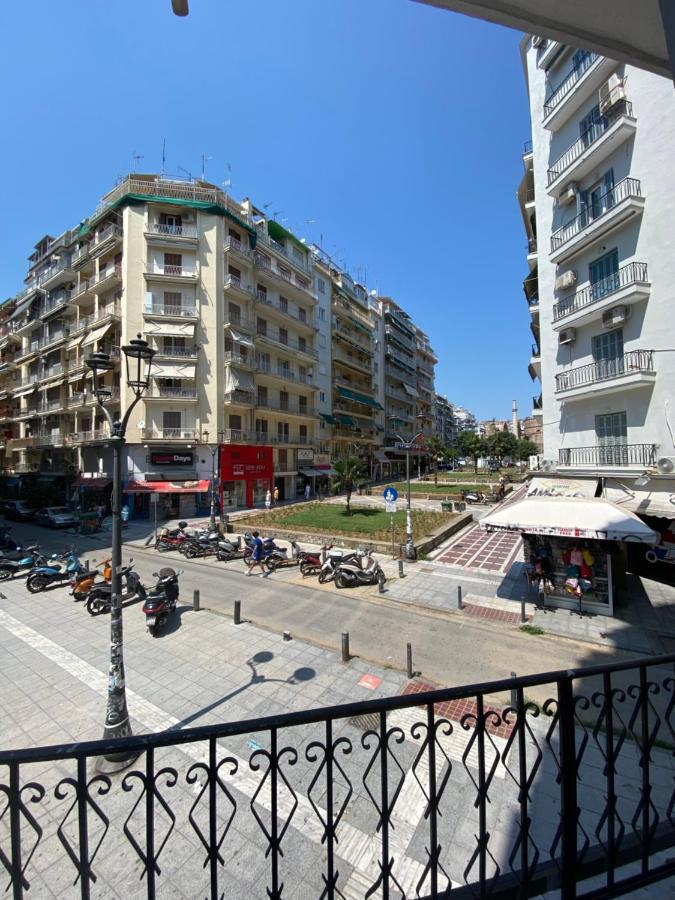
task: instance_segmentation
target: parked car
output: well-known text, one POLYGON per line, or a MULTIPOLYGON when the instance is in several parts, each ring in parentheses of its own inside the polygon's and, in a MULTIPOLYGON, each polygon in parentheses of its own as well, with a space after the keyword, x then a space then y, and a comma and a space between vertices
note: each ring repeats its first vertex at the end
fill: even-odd
POLYGON ((4 516, 8 519, 15 521, 29 521, 33 519, 35 515, 35 511, 28 506, 25 501, 19 500, 6 500, 4 508, 4 516))
POLYGON ((59 507, 46 507, 39 510, 35 515, 35 520, 37 524, 53 528, 79 527, 79 518, 71 512, 67 507, 61 506, 59 507))

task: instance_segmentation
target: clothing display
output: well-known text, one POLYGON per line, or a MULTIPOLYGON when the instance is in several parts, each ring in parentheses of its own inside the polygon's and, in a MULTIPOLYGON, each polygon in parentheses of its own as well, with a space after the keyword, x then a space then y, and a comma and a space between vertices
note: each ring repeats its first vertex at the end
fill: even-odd
POLYGON ((588 540, 582 541, 558 537, 542 537, 524 534, 523 540, 529 583, 536 582, 540 594, 558 598, 608 606, 610 602, 608 578, 607 553, 599 542, 588 540))

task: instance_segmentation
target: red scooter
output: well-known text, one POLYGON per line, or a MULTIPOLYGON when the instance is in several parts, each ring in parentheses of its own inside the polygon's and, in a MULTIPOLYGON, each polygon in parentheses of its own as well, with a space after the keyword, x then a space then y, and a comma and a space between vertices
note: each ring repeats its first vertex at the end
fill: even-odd
POLYGON ((171 613, 175 611, 179 595, 179 588, 178 579, 184 570, 176 571, 170 568, 163 568, 157 573, 153 573, 153 577, 158 578, 155 587, 146 593, 142 610, 146 618, 146 625, 149 632, 153 637, 157 637, 160 629, 167 621, 171 613))
POLYGON ((313 575, 317 575, 320 571, 322 567, 322 554, 327 552, 332 549, 333 544, 322 546, 321 551, 303 551, 300 560, 300 570, 303 577, 313 575))
POLYGON ((166 528, 161 529, 156 539, 155 545, 155 549, 160 552, 165 552, 175 550, 180 550, 188 536, 185 530, 189 525, 185 520, 178 523, 178 528, 170 530, 166 528))

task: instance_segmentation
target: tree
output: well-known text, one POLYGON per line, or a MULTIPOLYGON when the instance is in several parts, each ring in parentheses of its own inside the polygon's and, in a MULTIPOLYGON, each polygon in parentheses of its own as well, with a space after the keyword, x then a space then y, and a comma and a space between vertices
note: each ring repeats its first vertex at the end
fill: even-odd
POLYGON ((333 468, 336 473, 334 480, 334 485, 338 492, 346 492, 346 514, 351 517, 352 513, 350 503, 352 493, 358 483, 367 477, 367 475, 364 465, 361 460, 354 456, 347 455, 334 463, 333 468))
POLYGON ((452 463, 453 467, 460 455, 459 450, 455 447, 445 447, 442 454, 444 461, 452 463))
POLYGON ((513 433, 506 431, 499 431, 492 435, 488 439, 488 446, 490 454, 501 462, 505 456, 515 457, 517 451, 518 441, 513 433))
POLYGON ((465 431, 460 434, 458 440, 458 447, 462 453, 474 460, 474 469, 477 474, 478 462, 478 458, 487 451, 487 443, 483 438, 473 432, 465 431))
POLYGON ((526 460, 531 456, 539 454, 539 448, 535 443, 528 439, 519 439, 517 447, 517 456, 519 460, 526 460))
POLYGON ((434 483, 438 484, 438 457, 442 454, 444 447, 442 440, 438 436, 434 435, 427 438, 425 442, 427 452, 433 465, 434 483))

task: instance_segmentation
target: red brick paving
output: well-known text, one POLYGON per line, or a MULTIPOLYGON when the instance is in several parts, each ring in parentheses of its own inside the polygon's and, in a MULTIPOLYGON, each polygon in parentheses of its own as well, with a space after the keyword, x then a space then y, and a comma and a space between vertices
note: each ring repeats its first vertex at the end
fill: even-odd
POLYGON ((505 532, 485 533, 476 522, 459 536, 435 561, 476 570, 505 574, 521 548, 522 542, 519 534, 505 532))
POLYGON ((479 618, 487 619, 516 625, 520 623, 520 614, 506 611, 476 604, 464 603, 463 608, 468 614, 479 618))
MULTIPOLYGON (((460 722, 463 716, 467 714, 477 716, 477 702, 471 698, 461 698, 461 699, 437 703, 434 707, 435 715, 443 717, 456 722, 460 722)), ((501 720, 498 726, 488 718, 486 722, 486 731, 495 736, 505 738, 509 737, 513 728, 513 719, 509 725, 501 720)), ((419 682, 407 682, 401 694, 408 695, 438 690, 435 686, 419 682)), ((504 707, 491 706, 485 708, 485 714, 493 713, 501 719, 504 707)))

